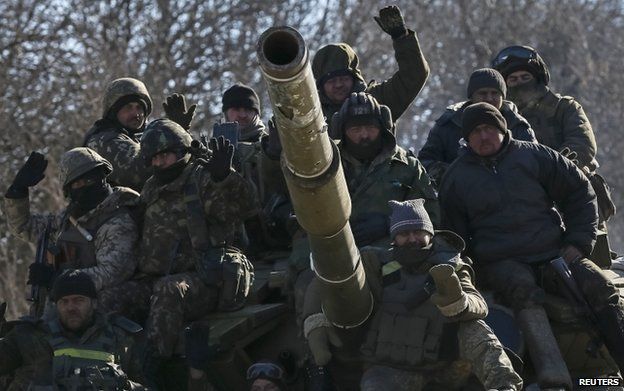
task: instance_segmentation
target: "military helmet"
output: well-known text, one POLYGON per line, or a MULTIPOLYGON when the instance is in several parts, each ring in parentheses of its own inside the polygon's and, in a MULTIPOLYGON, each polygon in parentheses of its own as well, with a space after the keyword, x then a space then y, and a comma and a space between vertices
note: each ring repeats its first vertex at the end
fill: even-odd
POLYGON ((141 154, 147 166, 150 166, 152 157, 159 153, 169 151, 186 151, 191 147, 192 137, 185 129, 175 122, 168 119, 158 119, 150 123, 144 131, 140 140, 141 154))
POLYGON ((505 79, 512 73, 521 70, 525 70, 531 73, 537 79, 545 85, 548 85, 550 76, 548 68, 545 62, 534 48, 527 46, 509 46, 498 53, 496 57, 492 61, 492 67, 500 72, 505 79))
POLYGON ((341 139, 345 131, 345 127, 349 121, 358 118, 374 118, 378 120, 381 128, 389 133, 393 134, 393 124, 391 112, 388 106, 380 105, 376 99, 372 95, 362 92, 357 93, 352 93, 350 97, 344 102, 340 110, 333 115, 330 128, 332 133, 330 136, 335 139, 341 139))
POLYGON ((136 79, 127 77, 125 78, 120 78, 112 81, 108 86, 102 100, 102 118, 104 118, 119 99, 125 96, 135 95, 144 100, 147 106, 145 116, 147 117, 151 113, 153 104, 150 96, 144 83, 136 79))
POLYGON ((65 188, 73 181, 90 171, 97 168, 101 168, 105 177, 109 175, 113 169, 111 164, 105 159, 92 149, 85 147, 78 147, 65 152, 62 156, 59 164, 60 178, 63 188, 65 188))

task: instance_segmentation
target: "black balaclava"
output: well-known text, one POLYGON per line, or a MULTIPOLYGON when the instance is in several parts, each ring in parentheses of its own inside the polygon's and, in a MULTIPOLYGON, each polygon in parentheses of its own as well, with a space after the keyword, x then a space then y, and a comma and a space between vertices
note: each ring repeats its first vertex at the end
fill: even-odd
POLYGON ((544 95, 547 89, 547 87, 540 81, 536 77, 528 82, 512 87, 508 87, 508 99, 515 103, 520 110, 521 110, 537 99, 544 95))
POLYGON ((70 201, 70 208, 72 215, 79 217, 94 209, 112 193, 112 188, 106 179, 101 169, 98 169, 88 172, 72 182, 81 179, 87 180, 89 183, 79 188, 72 189, 71 184, 68 184, 67 191, 70 201))
POLYGON ((163 185, 170 183, 180 176, 180 175, 184 170, 188 163, 190 159, 190 155, 183 151, 177 151, 178 160, 174 163, 168 167, 164 168, 159 168, 153 167, 153 174, 158 184, 163 185))
POLYGON ((352 142, 346 135, 342 136, 345 143, 345 148, 353 157, 362 162, 370 162, 378 155, 382 148, 383 144, 383 129, 378 118, 374 116, 366 115, 362 116, 351 117, 344 125, 345 133, 347 128, 354 126, 375 124, 380 130, 378 137, 374 140, 357 143, 352 142))

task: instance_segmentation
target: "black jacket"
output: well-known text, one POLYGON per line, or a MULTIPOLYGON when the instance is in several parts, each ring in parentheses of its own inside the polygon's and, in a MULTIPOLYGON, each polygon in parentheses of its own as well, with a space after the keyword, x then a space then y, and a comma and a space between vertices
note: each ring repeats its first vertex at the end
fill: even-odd
MULTIPOLYGON (((451 163, 457 158, 460 147, 460 141, 462 138, 462 116, 465 108, 473 103, 469 101, 465 101, 449 106, 441 116, 436 121, 435 125, 430 131, 426 141, 419 153, 417 157, 429 172, 436 163, 441 162, 447 165, 451 163)), ((513 137, 517 140, 536 142, 536 137, 529 123, 519 114, 515 105, 509 101, 504 101, 500 110, 507 122, 507 126, 511 131, 513 137)))
POLYGON ((444 227, 457 233, 467 242, 469 255, 473 256, 476 262, 493 262, 507 260, 526 262, 537 262, 546 260, 557 255, 561 247, 566 244, 574 245, 587 256, 591 251, 595 242, 598 219, 595 193, 585 175, 571 162, 555 151, 543 145, 513 140, 508 133, 498 154, 488 158, 481 158, 469 149, 450 166, 441 184, 440 195, 444 227))

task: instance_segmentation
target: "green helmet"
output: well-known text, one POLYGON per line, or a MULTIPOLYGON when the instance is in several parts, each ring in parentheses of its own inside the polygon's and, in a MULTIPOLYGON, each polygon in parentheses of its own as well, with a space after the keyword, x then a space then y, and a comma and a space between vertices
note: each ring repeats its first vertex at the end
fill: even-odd
POLYGON ((130 95, 136 95, 145 101, 147 105, 145 116, 147 117, 151 113, 153 104, 145 84, 139 80, 132 78, 121 78, 114 80, 109 84, 103 97, 102 106, 103 110, 102 115, 103 119, 108 113, 108 112, 120 98, 130 95))
POLYGON ((104 176, 107 177, 113 170, 112 165, 105 159, 92 149, 84 147, 78 147, 68 151, 62 155, 59 165, 60 177, 60 181, 63 187, 64 188, 79 177, 92 170, 101 167, 104 176))
POLYGON ((168 119, 158 119, 149 124, 143 133, 140 142, 141 150, 141 154, 147 166, 151 165, 151 160, 153 156, 159 153, 167 151, 186 151, 191 147, 192 137, 185 129, 175 122, 168 119))

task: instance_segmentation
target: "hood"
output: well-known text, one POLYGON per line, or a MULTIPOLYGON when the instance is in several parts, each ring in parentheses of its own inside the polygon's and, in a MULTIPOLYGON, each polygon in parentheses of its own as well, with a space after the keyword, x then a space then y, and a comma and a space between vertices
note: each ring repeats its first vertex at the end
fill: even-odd
POLYGON ((352 75, 354 79, 354 87, 352 92, 363 92, 366 88, 366 83, 359 69, 359 58, 349 44, 342 43, 327 45, 318 50, 314 57, 312 64, 312 70, 314 75, 321 100, 322 105, 333 104, 324 95, 322 85, 327 79, 340 74, 348 73, 352 75))

